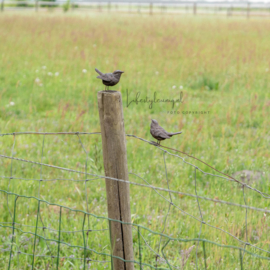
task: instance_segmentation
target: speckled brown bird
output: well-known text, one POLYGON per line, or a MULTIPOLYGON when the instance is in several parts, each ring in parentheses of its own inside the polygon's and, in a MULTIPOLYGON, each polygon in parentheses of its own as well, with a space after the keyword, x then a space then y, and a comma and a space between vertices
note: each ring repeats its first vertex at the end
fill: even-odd
POLYGON ((150 132, 152 136, 156 139, 158 144, 160 145, 160 141, 162 140, 169 139, 174 135, 180 134, 183 132, 170 133, 168 132, 160 126, 156 120, 152 119, 150 120, 152 120, 150 128, 150 132))
POLYGON ((122 76, 123 71, 117 70, 112 73, 105 73, 105 74, 100 71, 96 68, 95 67, 95 71, 100 75, 97 78, 101 79, 103 83, 106 87, 105 86, 105 91, 109 90, 109 86, 113 86, 117 84, 120 80, 121 74, 122 76))

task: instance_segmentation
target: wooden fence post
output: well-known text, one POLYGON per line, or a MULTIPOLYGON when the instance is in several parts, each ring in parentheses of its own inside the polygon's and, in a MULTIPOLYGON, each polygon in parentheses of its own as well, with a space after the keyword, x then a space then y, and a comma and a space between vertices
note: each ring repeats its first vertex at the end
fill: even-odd
POLYGON ((193 5, 193 14, 196 15, 197 11, 197 4, 195 2, 193 5))
POLYGON ((249 18, 250 14, 250 3, 248 1, 247 6, 247 18, 249 18))
MULTIPOLYGON (((101 131, 102 138, 103 156, 105 176, 129 181, 128 180, 127 156, 126 149, 126 140, 124 127, 124 123, 121 93, 116 91, 100 91, 98 94, 98 103, 101 131)), ((106 178, 107 205, 109 218, 131 223, 130 201, 129 190, 129 184, 106 178)), ((110 231, 111 241, 112 255, 120 257, 126 260, 134 261, 133 251, 132 226, 123 224, 119 222, 111 221, 110 231)), ((128 263, 116 258, 113 258, 113 270, 134 270, 134 263, 128 263)))
POLYGON ((35 3, 35 11, 38 12, 38 7, 39 5, 38 0, 36 0, 35 3))

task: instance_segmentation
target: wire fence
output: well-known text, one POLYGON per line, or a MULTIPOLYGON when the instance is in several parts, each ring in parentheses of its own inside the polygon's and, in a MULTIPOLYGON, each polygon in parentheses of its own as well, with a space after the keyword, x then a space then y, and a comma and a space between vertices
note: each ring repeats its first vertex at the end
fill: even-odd
POLYGON ((62 8, 65 12, 69 10, 84 10, 102 12, 102 11, 109 12, 115 12, 151 14, 194 14, 192 15, 201 14, 207 15, 222 14, 229 16, 270 16, 270 1, 191 1, 165 0, 146 1, 148 0, 139 0, 135 1, 131 0, 112 0, 114 1, 102 0, 98 1, 94 0, 90 0, 76 1, 72 0, 42 1, 27 1, 19 0, 15 1, 11 0, 2 0, 1 5, 1 10, 23 9, 46 10, 43 8, 62 8))
MULTIPOLYGON (((155 167, 154 171, 163 168, 163 176, 154 180, 149 172, 142 173, 129 170, 130 181, 107 177, 92 164, 98 164, 94 157, 98 152, 96 144, 99 140, 99 132, 88 133, 84 132, 20 132, 0 134, 2 152, 0 161, 1 183, 0 193, 1 207, 0 236, 3 240, 0 246, 0 258, 7 269, 91 269, 113 269, 110 243, 109 228, 112 221, 131 225, 133 229, 134 265, 135 269, 218 269, 232 269, 236 266, 240 269, 270 269, 270 253, 269 230, 267 223, 270 195, 263 191, 218 170, 199 159, 181 151, 163 146, 133 135, 126 135, 129 143, 134 143, 145 150, 148 155, 159 154, 162 159, 162 167, 155 167), (132 213, 132 224, 108 218, 103 208, 102 191, 102 183, 105 178, 113 181, 126 182, 134 189, 132 202, 135 204, 141 202, 136 214, 132 213), (64 155, 63 151, 50 153, 50 157, 56 156, 56 159, 48 159, 45 152, 45 137, 57 138, 62 136, 73 137, 79 143, 74 147, 84 153, 77 156, 76 150, 71 150, 75 158, 79 157, 85 163, 77 165, 83 169, 72 169, 66 166, 53 165, 64 155), (204 179, 219 179, 228 184, 230 188, 235 188, 237 193, 241 193, 240 202, 204 196, 200 187, 204 179), (16 143, 19 137, 23 137, 20 142, 28 142, 27 136, 42 136, 41 148, 34 159, 15 157, 19 153, 35 157, 27 145, 25 152, 16 143), (147 213, 143 206, 144 197, 153 194, 153 203, 164 206, 164 210, 160 216, 142 218, 140 211, 147 213), (173 184, 178 178, 176 170, 182 165, 187 167, 190 173, 189 188, 193 193, 180 191, 184 188, 173 184), (214 206, 220 205, 217 216, 235 211, 236 215, 232 220, 232 226, 227 226, 222 218, 218 226, 215 219, 210 219, 206 209, 214 206), (61 193, 65 188, 69 188, 71 184, 57 184, 63 181, 74 184, 81 202, 72 207, 72 203, 76 202, 76 197, 71 198, 74 192, 61 193), (44 199, 45 195, 52 200, 59 195, 61 204, 44 199), (11 155, 5 154, 4 144, 11 151, 11 155), (85 145, 90 141, 96 142, 89 149, 85 145), (49 183, 49 189, 45 193, 43 183, 49 183), (214 170, 219 174, 208 172, 206 168, 214 170), (81 189, 77 187, 76 183, 84 184, 81 189), (249 205, 250 201, 260 206, 249 205), (69 196, 65 198, 60 198, 64 194, 69 196), (211 235, 219 236, 213 240, 211 235), (63 177, 57 176, 59 171, 63 177), (99 185, 100 190, 94 189, 99 185), (178 228, 181 223, 182 231, 178 228), (38 173, 39 177, 32 177, 38 173)), ((55 140, 52 145, 56 145, 55 140)))

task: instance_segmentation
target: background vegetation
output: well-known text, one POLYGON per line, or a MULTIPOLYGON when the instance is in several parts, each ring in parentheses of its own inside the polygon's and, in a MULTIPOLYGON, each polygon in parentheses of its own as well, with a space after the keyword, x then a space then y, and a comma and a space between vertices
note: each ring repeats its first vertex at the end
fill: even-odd
MULTIPOLYGON (((270 78, 270 21, 265 19, 210 18, 178 16, 118 15, 103 13, 86 15, 5 13, 0 15, 0 129, 2 134, 6 133, 30 131, 50 132, 73 131, 100 132, 96 93, 104 88, 96 77, 95 66, 106 73, 118 69, 125 71, 119 84, 113 88, 122 92, 126 132, 152 141, 149 129, 151 119, 156 119, 168 131, 182 130, 183 134, 164 141, 164 145, 184 151, 201 159, 223 172, 231 174, 245 169, 264 173, 261 179, 250 184, 266 193, 270 193, 269 174, 270 78), (143 97, 153 98, 155 91, 159 98, 177 98, 183 90, 183 103, 177 103, 174 108, 168 103, 154 104, 151 110, 146 103, 132 104, 127 107, 127 90, 130 98, 135 98, 137 91, 143 97), (209 111, 209 114, 182 113, 189 111, 209 111)), ((0 189, 23 195, 38 197, 45 200, 106 217, 106 196, 103 178, 85 182, 66 181, 63 179, 85 180, 83 175, 16 161, 0 158, 0 189), (53 181, 27 181, 22 179, 61 179, 53 181), (88 206, 86 202, 86 192, 88 196, 88 206)), ((77 170, 84 171, 86 159, 89 173, 103 175, 101 140, 100 135, 81 135, 80 138, 88 154, 84 152, 78 136, 52 136, 18 135, 0 137, 1 154, 11 156, 13 147, 13 156, 77 170)), ((131 185, 131 202, 132 222, 142 225, 160 233, 166 225, 163 233, 178 238, 198 238, 200 223, 172 206, 165 224, 169 203, 149 189, 131 185)), ((248 241, 258 247, 269 250, 269 214, 248 210, 247 227, 245 221, 246 209, 200 200, 204 220, 229 232, 244 241, 248 241)), ((127 138, 129 171, 137 174, 153 185, 167 188, 163 156, 161 151, 136 139, 127 138)), ((207 176, 197 172, 197 195, 244 204, 243 190, 237 185, 219 178, 207 176)), ((166 155, 167 166, 170 189, 195 194, 194 169, 176 158, 166 155)), ((206 261, 208 269, 240 269, 239 251, 206 244, 206 261)), ((17 203, 17 222, 31 227, 19 227, 26 232, 35 232, 37 200, 20 198, 17 203)), ((51 239, 58 239, 59 217, 59 207, 44 204, 40 205, 42 218, 46 227, 53 227, 56 231, 38 229, 39 234, 51 239)), ((50 258, 50 254, 57 255, 57 244, 39 239, 35 254, 48 255, 35 260, 34 269, 50 269, 55 267, 56 259, 50 258)), ((83 258, 83 250, 61 245, 61 254, 60 269, 81 269, 84 263, 76 258, 83 258)), ((166 247, 165 254, 173 266, 181 268, 181 251, 189 249, 195 242, 173 241, 166 247)), ((93 231, 87 236, 88 246, 97 251, 110 254, 108 230, 97 232, 93 231)), ((233 238, 214 228, 203 226, 201 237, 225 245, 245 246, 233 238)), ((200 219, 196 198, 174 194, 172 198, 174 205, 200 219)), ((13 210, 15 196, 8 196, 1 192, 0 216, 1 224, 12 226, 12 219, 8 209, 13 210)), ((83 215, 66 210, 63 213, 63 230, 74 231, 82 229, 83 215)), ((26 253, 33 254, 33 234, 17 232, 14 250, 19 249, 26 253)), ((269 200, 250 190, 244 189, 247 205, 269 209, 269 200)), ((159 267, 167 267, 163 259, 157 259, 141 238, 143 262, 159 267)), ((269 269, 269 262, 244 254, 243 269, 269 269)), ((32 265, 32 256, 14 253, 10 269, 26 269, 32 265)), ((110 268, 110 258, 89 251, 87 257, 98 261, 108 260, 107 264, 87 261, 88 269, 99 269, 110 268)), ((166 241, 154 235, 143 229, 142 234, 153 249, 158 253, 166 241)), ((62 233, 63 241, 83 247, 82 233, 62 233)), ((0 245, 2 250, 10 246, 12 228, 0 227, 0 237, 4 240, 0 245)), ((93 230, 109 228, 106 220, 91 218, 87 226, 93 230)), ((198 246, 198 269, 204 269, 203 247, 201 242, 198 246)), ((195 269, 196 253, 194 248, 184 269, 195 269)), ((207 172, 216 173, 208 167, 189 158, 184 158, 207 172)), ((0 257, 1 265, 8 266, 9 252, 1 252, 0 257)), ((138 236, 134 230, 134 245, 135 257, 138 262, 138 236)), ((270 255, 246 246, 249 250, 265 257, 270 255)), ((145 183, 139 178, 130 174, 130 181, 145 183)), ((163 191, 162 195, 169 199, 169 194, 163 191)))

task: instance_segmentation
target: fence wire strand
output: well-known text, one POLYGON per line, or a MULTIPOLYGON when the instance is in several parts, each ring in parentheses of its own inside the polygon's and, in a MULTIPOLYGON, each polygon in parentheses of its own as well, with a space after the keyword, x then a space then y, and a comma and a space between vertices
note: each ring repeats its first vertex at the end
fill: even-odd
MULTIPOLYGON (((7 208, 12 222, 0 221, 0 228, 12 230, 11 241, 8 248, 4 248, 0 245, 0 251, 4 253, 9 251, 8 269, 12 269, 13 255, 16 254, 18 267, 20 266, 20 255, 32 256, 31 265, 33 270, 35 266, 35 258, 49 258, 52 266, 56 258, 56 268, 59 269, 61 261, 67 258, 75 260, 80 260, 83 264, 85 270, 89 262, 106 263, 112 262, 112 258, 117 258, 122 261, 131 262, 143 269, 148 266, 151 269, 183 269, 178 266, 181 264, 174 265, 166 255, 166 250, 173 242, 186 243, 196 243, 195 262, 196 270, 200 269, 198 254, 199 254, 200 242, 202 242, 203 259, 204 269, 207 269, 207 263, 205 243, 211 244, 223 248, 228 248, 239 251, 239 264, 243 270, 245 253, 254 257, 270 261, 270 251, 249 242, 248 233, 248 209, 260 212, 270 213, 270 210, 247 205, 246 193, 246 189, 259 194, 262 198, 269 199, 269 195, 216 169, 205 162, 184 152, 172 148, 166 147, 133 135, 125 135, 128 137, 134 138, 149 144, 162 152, 165 176, 166 188, 151 185, 145 178, 134 172, 129 172, 135 179, 142 180, 144 184, 137 182, 114 178, 88 172, 88 166, 89 154, 81 138, 82 135, 100 135, 100 131, 91 133, 83 132, 17 132, 0 134, 0 137, 9 136, 13 136, 13 140, 11 156, 1 154, 0 157, 4 159, 11 159, 9 176, 4 175, 0 177, 8 180, 7 190, 0 189, 0 193, 6 196, 7 208), (168 204, 167 210, 163 220, 162 228, 160 232, 155 231, 136 223, 129 223, 90 213, 87 186, 88 182, 105 179, 105 178, 152 190, 168 204), (97 219, 107 220, 109 225, 111 221, 115 221, 125 224, 130 224, 137 231, 138 245, 138 260, 128 261, 105 252, 101 252, 91 247, 91 237, 89 240, 89 232, 107 232, 110 228, 102 229, 91 228, 90 221, 91 217, 97 219), (79 144, 82 149, 85 156, 84 169, 83 171, 43 163, 44 154, 45 136, 52 135, 73 135, 77 136, 79 144), (244 235, 244 240, 230 232, 206 222, 203 217, 203 212, 201 208, 200 200, 243 208, 245 212, 244 235), (71 208, 67 206, 49 202, 41 198, 41 182, 59 181, 84 182, 85 207, 85 211, 71 208), (234 182, 242 188, 244 205, 228 201, 210 198, 198 195, 197 184, 197 172, 224 180, 234 182), (184 163, 194 168, 194 194, 191 194, 171 189, 167 166, 167 155, 179 159, 184 163), (199 222, 198 238, 192 238, 186 239, 177 237, 172 237, 169 233, 165 233, 169 216, 171 212, 171 207, 177 209, 183 214, 199 222), (15 151, 16 135, 43 135, 41 155, 40 162, 14 157, 15 151), (37 201, 36 216, 35 225, 28 225, 16 222, 18 203, 18 198, 33 199, 37 201), (13 161, 23 162, 38 165, 40 168, 40 179, 22 178, 14 175, 13 166, 13 161), (37 197, 18 194, 10 190, 11 180, 30 181, 39 181, 38 186, 38 195, 37 197), (215 241, 201 238, 203 226, 218 230, 237 240, 240 246, 222 244, 215 241), (55 206, 59 207, 58 224, 58 229, 45 225, 42 218, 41 203, 47 205, 55 206), (177 205, 173 200, 172 194, 182 195, 196 199, 198 210, 199 218, 194 215, 189 213, 177 205), (72 212, 79 213, 83 215, 81 230, 65 230, 62 225, 65 212, 64 210, 68 210, 72 212), (83 175, 84 179, 80 180, 69 178, 52 178, 48 179, 43 173, 43 167, 47 167, 78 174, 83 175), (16 238, 16 232, 23 234, 29 234, 33 236, 33 253, 28 253, 21 250, 23 244, 17 245, 16 238), (209 173, 204 171, 197 166, 189 162, 174 152, 178 152, 200 162, 222 175, 209 173), (61 253, 64 246, 71 248, 78 248, 83 251, 82 258, 61 256, 61 253), (83 245, 76 245, 66 242, 65 233, 71 234, 80 233, 83 240, 83 245), (142 249, 143 242, 150 251, 155 259, 152 265, 148 263, 143 262, 142 249), (147 232, 160 237, 156 251, 143 235, 147 232), (38 254, 37 249, 41 240, 46 243, 48 254, 38 254), (99 260, 96 258, 89 258, 90 254, 110 258, 110 260, 99 260), (57 245, 57 251, 55 256, 49 244, 53 242, 57 245), (247 249, 247 245, 255 250, 268 255, 266 256, 260 255, 247 249), (14 196, 13 214, 11 211, 9 197, 14 196), (48 232, 58 233, 57 238, 48 238, 48 232), (157 263, 161 261, 167 268, 159 267, 157 263), (170 198, 167 198, 160 192, 167 192, 170 198), (35 231, 25 231, 21 228, 31 228, 35 231), (166 148, 173 152, 163 149, 166 148), (43 235, 39 233, 42 231, 43 235)), ((189 256, 183 252, 182 263, 183 268, 189 256)))

